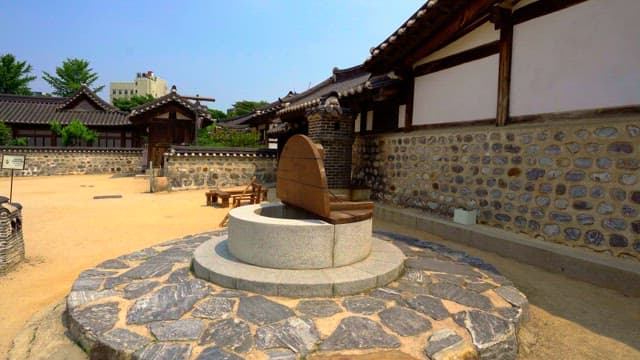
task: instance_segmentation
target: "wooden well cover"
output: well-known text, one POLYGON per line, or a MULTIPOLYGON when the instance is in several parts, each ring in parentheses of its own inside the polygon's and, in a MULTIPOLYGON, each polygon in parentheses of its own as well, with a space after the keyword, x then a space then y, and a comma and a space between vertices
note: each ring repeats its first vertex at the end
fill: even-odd
POLYGON ((323 153, 321 145, 313 143, 309 137, 299 134, 290 138, 285 145, 278 164, 276 189, 278 198, 285 204, 304 209, 326 219, 330 216, 330 210, 328 186, 323 160, 323 153))

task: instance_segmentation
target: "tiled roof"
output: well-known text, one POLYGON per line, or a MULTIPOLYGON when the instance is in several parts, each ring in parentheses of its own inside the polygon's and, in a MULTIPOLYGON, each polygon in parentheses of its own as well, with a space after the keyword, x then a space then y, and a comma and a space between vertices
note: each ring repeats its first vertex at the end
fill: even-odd
POLYGON ((249 123, 251 119, 255 116, 255 112, 252 112, 252 113, 240 116, 227 121, 217 123, 221 126, 228 128, 245 128, 249 126, 249 123))
POLYGON ((172 90, 172 91, 165 95, 149 102, 138 106, 132 109, 130 114, 130 118, 136 118, 147 112, 154 110, 172 102, 177 104, 188 110, 193 114, 198 116, 201 118, 211 121, 211 116, 207 109, 207 107, 199 104, 194 103, 181 96, 176 92, 172 90))
POLYGON ((345 69, 340 69, 334 68, 332 76, 322 82, 290 99, 278 112, 278 114, 285 114, 303 110, 307 108, 319 105, 325 97, 332 94, 336 94, 340 97, 351 95, 357 92, 362 92, 370 74, 360 65, 345 69))
POLYGON ((370 49, 370 55, 365 61, 363 65, 370 71, 376 72, 385 70, 387 66, 404 57, 413 51, 413 46, 419 44, 440 31, 441 27, 449 21, 453 15, 457 14, 467 6, 471 2, 456 0, 429 0, 396 30, 381 43, 377 46, 370 49))
POLYGON ((76 119, 89 126, 121 126, 130 125, 127 114, 111 106, 106 106, 102 100, 89 90, 89 94, 85 89, 81 89, 70 98, 31 96, 23 96, 0 94, 0 119, 8 124, 36 124, 47 125, 54 120, 64 124, 76 119), (98 106, 101 110, 73 110, 71 105, 76 103, 83 96, 91 102, 98 106))
POLYGON ((231 128, 244 128, 249 126, 255 119, 268 116, 273 113, 281 109, 285 106, 288 105, 290 100, 296 98, 299 94, 289 90, 289 93, 283 97, 271 103, 258 108, 254 112, 236 117, 220 123, 221 126, 231 128))
POLYGON ((102 99, 85 85, 82 85, 80 89, 73 95, 67 99, 64 103, 60 105, 59 110, 68 110, 72 109, 74 104, 78 101, 84 97, 89 99, 97 106, 103 110, 109 112, 120 111, 118 108, 108 103, 102 99))

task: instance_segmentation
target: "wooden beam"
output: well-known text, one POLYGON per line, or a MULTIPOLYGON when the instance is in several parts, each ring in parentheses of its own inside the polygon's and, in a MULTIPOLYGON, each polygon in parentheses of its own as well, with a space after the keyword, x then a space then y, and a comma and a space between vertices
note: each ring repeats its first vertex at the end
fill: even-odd
POLYGON ((466 121, 454 122, 441 123, 429 124, 413 125, 413 130, 433 129, 450 128, 462 127, 473 126, 478 126, 483 125, 483 126, 496 124, 494 117, 489 119, 482 119, 466 121))
POLYGON ((478 18, 486 14, 491 7, 496 3, 496 0, 476 0, 465 6, 460 13, 447 21, 445 26, 428 39, 423 39, 424 46, 405 58, 404 65, 410 67, 419 60, 427 56, 447 43, 470 24, 475 22, 478 18))
POLYGON ((497 40, 465 51, 423 64, 416 66, 413 72, 414 77, 421 76, 446 69, 472 61, 476 60, 499 53, 499 41, 497 40))
POLYGON ((537 114, 516 116, 510 119, 510 123, 540 122, 575 119, 594 118, 613 116, 623 116, 636 115, 640 114, 640 104, 635 105, 589 109, 537 114))
POLYGON ((513 12, 513 24, 516 25, 538 17, 540 17, 586 1, 587 0, 540 0, 525 6, 513 12))
POLYGON ((405 110, 405 117, 404 130, 409 131, 413 128, 413 117, 414 95, 415 80, 414 76, 408 76, 409 80, 407 81, 407 85, 406 98, 407 98, 405 110))
POLYGON ((511 9, 499 8, 500 14, 499 64, 498 81, 498 95, 496 121, 496 126, 504 126, 507 124, 509 117, 510 93, 511 67, 512 59, 513 37, 513 24, 511 20, 511 9))

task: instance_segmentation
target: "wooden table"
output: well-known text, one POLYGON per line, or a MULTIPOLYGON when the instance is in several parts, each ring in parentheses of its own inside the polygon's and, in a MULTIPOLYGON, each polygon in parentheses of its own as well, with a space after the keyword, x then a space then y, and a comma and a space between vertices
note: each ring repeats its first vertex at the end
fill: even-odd
MULTIPOLYGON (((222 207, 229 207, 229 200, 232 195, 249 194, 252 192, 245 186, 239 186, 237 187, 233 187, 221 189, 216 189, 210 190, 205 193, 207 206, 214 206, 220 197, 222 207)), ((268 188, 262 188, 261 191, 261 198, 267 200, 268 188)))

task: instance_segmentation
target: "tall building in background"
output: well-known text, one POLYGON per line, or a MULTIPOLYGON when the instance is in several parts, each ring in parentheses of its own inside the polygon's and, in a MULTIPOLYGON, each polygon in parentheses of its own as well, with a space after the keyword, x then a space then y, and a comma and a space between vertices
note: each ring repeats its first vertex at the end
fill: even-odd
POLYGON ((110 102, 113 103, 113 100, 119 98, 128 98, 134 95, 151 95, 155 98, 165 95, 168 93, 167 81, 157 76, 151 71, 146 72, 140 72, 136 74, 135 82, 110 82, 109 95, 110 93, 110 102))

